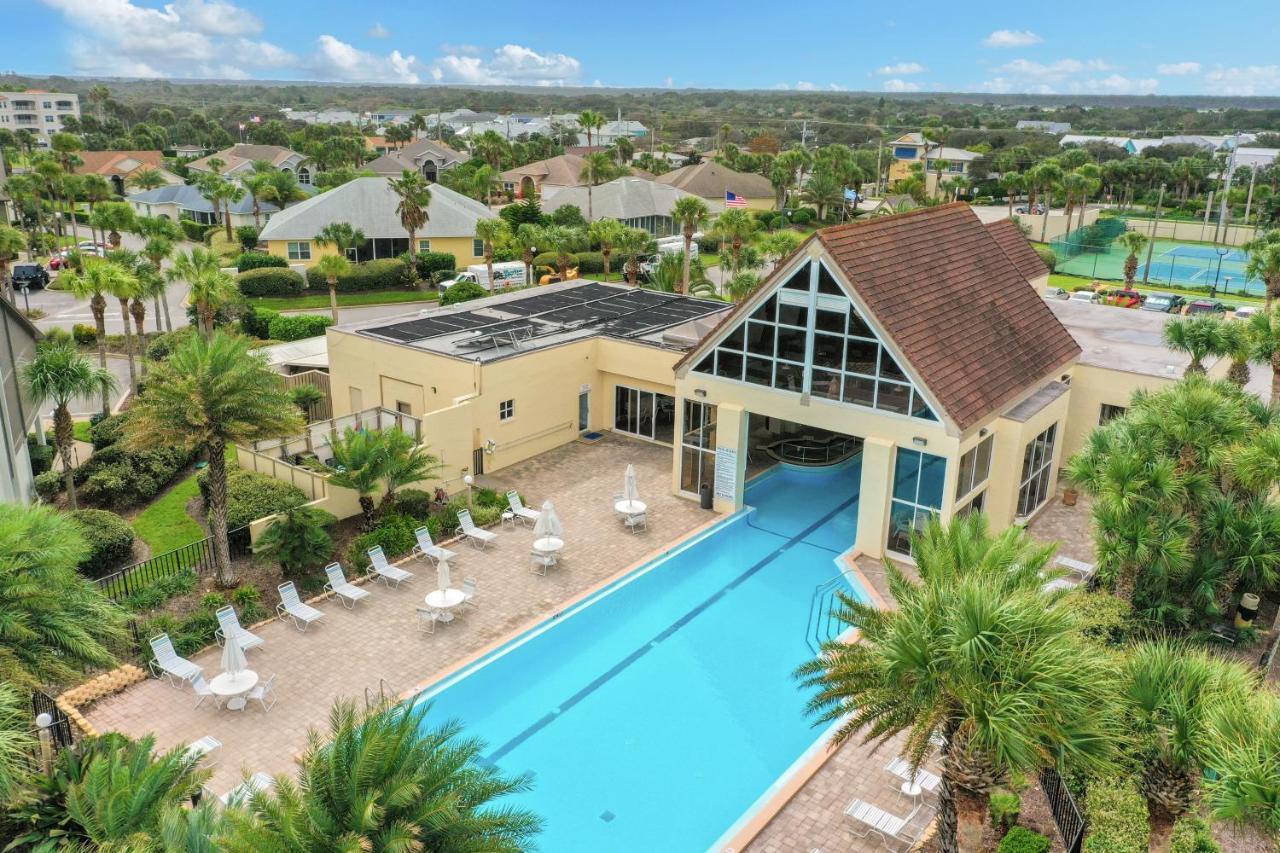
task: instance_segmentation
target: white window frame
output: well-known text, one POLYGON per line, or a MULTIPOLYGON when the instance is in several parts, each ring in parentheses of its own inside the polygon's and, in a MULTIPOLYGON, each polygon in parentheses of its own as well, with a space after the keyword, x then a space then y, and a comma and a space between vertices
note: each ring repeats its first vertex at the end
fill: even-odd
POLYGON ((484 257, 484 241, 480 239, 473 239, 473 257, 484 257))
POLYGON ((960 503, 964 497, 985 485, 989 478, 993 449, 994 433, 989 435, 962 455, 959 461, 957 472, 956 502, 960 503), (979 471, 978 466, 983 463, 985 456, 985 470, 979 471), (966 459, 969 469, 966 473, 966 459))
POLYGON ((514 398, 499 402, 499 418, 500 422, 506 422, 514 419, 514 398))
POLYGON ((1056 450, 1058 424, 1055 422, 1030 441, 1024 450, 1024 457, 1018 489, 1016 515, 1022 518, 1028 518, 1046 504, 1051 492, 1050 487, 1054 454, 1056 450), (1043 475, 1043 493, 1034 505, 1029 505, 1026 500, 1032 493, 1033 483, 1038 491, 1041 487, 1037 484, 1043 475))
POLYGON ((310 241, 288 241, 286 248, 288 260, 301 261, 311 260, 311 250, 310 241))
POLYGON ((420 238, 418 240, 418 253, 427 253, 431 251, 431 243, 430 239, 420 238))

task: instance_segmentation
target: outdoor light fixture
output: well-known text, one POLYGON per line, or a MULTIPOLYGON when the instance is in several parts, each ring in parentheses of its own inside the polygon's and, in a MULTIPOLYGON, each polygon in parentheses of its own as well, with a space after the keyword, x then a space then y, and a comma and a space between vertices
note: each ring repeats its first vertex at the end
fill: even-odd
POLYGON ((927 446, 928 442, 926 438, 918 436, 912 438, 913 444, 920 447, 924 447, 927 446))
POLYGON ((985 437, 990 432, 986 427, 980 429, 978 435, 980 438, 985 437))
POLYGON ((484 452, 488 455, 493 455, 496 449, 496 442, 492 439, 487 439, 484 445, 484 452))
POLYGON ((705 398, 707 392, 703 389, 694 389, 694 395, 701 398, 705 398))

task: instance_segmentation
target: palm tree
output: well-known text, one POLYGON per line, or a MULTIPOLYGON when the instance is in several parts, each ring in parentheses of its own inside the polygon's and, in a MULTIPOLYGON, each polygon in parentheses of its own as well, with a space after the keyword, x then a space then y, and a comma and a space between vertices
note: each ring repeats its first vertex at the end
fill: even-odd
POLYGON ((129 304, 140 292, 141 286, 136 275, 131 268, 131 253, 119 254, 120 250, 114 250, 110 259, 105 262, 120 270, 119 274, 113 276, 108 293, 117 298, 120 307, 129 373, 131 394, 136 398, 138 394, 137 373, 133 335, 131 330, 129 304))
POLYGON ((587 217, 588 221, 594 220, 593 205, 593 187, 610 179, 614 171, 618 168, 613 162, 609 155, 603 152, 592 152, 584 156, 579 179, 585 182, 588 192, 588 208, 587 217))
POLYGON ((557 266, 562 279, 567 279, 569 267, 573 262, 573 253, 582 246, 586 238, 582 229, 563 226, 550 226, 540 230, 545 250, 556 254, 557 266))
POLYGON ((1206 801, 1216 818, 1250 823, 1272 834, 1280 831, 1280 767, 1275 760, 1280 751, 1280 704, 1273 690, 1259 689, 1245 697, 1218 703, 1209 713, 1210 736, 1206 749, 1208 755, 1205 765, 1214 768, 1214 776, 1206 781, 1206 801))
POLYGON ((493 269, 494 245, 506 243, 512 236, 507 221, 499 218, 478 219, 475 228, 475 238, 482 241, 484 257, 487 269, 489 288, 490 292, 494 292, 496 284, 493 269))
POLYGON ((1280 312, 1274 309, 1267 309, 1250 317, 1247 322, 1247 338, 1251 342, 1253 360, 1270 365, 1272 373, 1270 400, 1280 401, 1280 312))
POLYGON ((153 369, 147 391, 132 408, 125 439, 129 446, 140 448, 169 445, 203 452, 208 464, 208 517, 218 583, 223 586, 234 585, 227 535, 227 484, 226 453, 230 445, 296 433, 304 424, 279 377, 267 367, 262 357, 251 353, 248 339, 215 332, 210 337, 193 336, 153 369))
POLYGON ((1223 355, 1229 356, 1232 360, 1226 378, 1239 388, 1244 388, 1251 379, 1250 362, 1254 360, 1254 342, 1250 335, 1248 325, 1236 322, 1220 323, 1219 334, 1219 341, 1223 355))
POLYGON ((68 404, 74 399, 100 393, 109 393, 117 386, 112 372, 100 367, 95 367, 69 343, 40 347, 34 358, 23 366, 21 372, 23 381, 32 399, 54 403, 54 440, 62 461, 65 484, 70 510, 77 509, 73 458, 74 430, 68 404))
POLYGON ((525 268, 526 284, 531 285, 535 283, 533 273, 533 263, 539 246, 544 245, 544 233, 542 227, 532 223, 522 223, 516 229, 513 240, 520 249, 525 268))
POLYGON ((91 214, 89 223, 99 229, 112 249, 119 249, 121 245, 121 232, 136 230, 136 216, 131 206, 126 202, 119 202, 109 201, 98 204, 91 214))
POLYGON ((773 259, 775 272, 789 254, 797 249, 805 239, 799 234, 790 230, 779 230, 764 235, 760 242, 760 248, 765 256, 773 259))
POLYGON ((238 299, 239 293, 234 277, 222 271, 220 258, 212 251, 202 248, 196 248, 186 255, 179 255, 165 275, 169 281, 185 281, 189 287, 189 300, 195 305, 198 324, 203 335, 207 338, 212 335, 214 315, 219 308, 238 299))
POLYGON ((1083 636, 1080 609, 1039 591, 1054 548, 1038 544, 1014 527, 993 537, 983 515, 977 512, 943 527, 935 518, 913 537, 912 551, 921 580, 911 581, 888 559, 884 567, 897 608, 882 610, 841 592, 836 617, 860 632, 859 642, 828 641, 819 657, 798 670, 806 687, 817 689, 808 707, 823 722, 836 723, 835 745, 862 733, 864 740, 882 742, 905 732, 904 755, 917 767, 931 750, 930 738, 942 738, 942 783, 939 790, 939 844, 943 852, 980 850, 990 791, 1013 773, 1028 775, 1060 762, 1078 769, 1106 767, 1115 732, 1110 694, 1114 687, 1114 668, 1103 650, 1083 636))
MULTIPOLYGON (((106 371, 106 330, 105 325, 106 295, 114 292, 121 286, 120 279, 128 277, 128 273, 118 266, 99 258, 89 257, 84 259, 82 272, 71 268, 60 275, 61 284, 71 291, 77 299, 88 299, 90 309, 95 321, 99 366, 106 371)), ((104 417, 110 414, 109 389, 102 389, 102 412, 104 417)))
POLYGON ((261 202, 272 192, 270 174, 274 169, 268 161, 253 161, 254 172, 242 179, 242 184, 249 196, 253 211, 255 228, 261 230, 261 202), (259 164, 265 164, 266 170, 259 170, 259 164))
POLYGON ((315 271, 324 276, 328 287, 331 307, 331 314, 334 324, 339 323, 339 312, 337 296, 337 285, 339 278, 349 273, 352 265, 343 254, 329 254, 321 258, 314 266, 315 271))
POLYGON ((629 284, 634 287, 638 286, 638 277, 640 269, 640 259, 656 251, 656 241, 646 230, 638 228, 624 228, 623 232, 615 239, 613 245, 614 249, 622 260, 624 270, 629 284))
POLYGON ((587 135, 587 147, 592 147, 592 135, 604 126, 607 122, 606 117, 600 113, 591 109, 585 109, 579 115, 577 121, 579 125, 587 135))
POLYGON ((87 96, 89 101, 94 104, 98 121, 100 124, 104 121, 103 114, 103 107, 110 99, 110 90, 105 86, 101 85, 97 85, 90 88, 87 96))
POLYGON ((197 185, 202 195, 211 202, 220 213, 222 218, 227 241, 232 243, 234 239, 231 222, 230 205, 241 201, 246 193, 245 187, 233 181, 228 180, 214 173, 204 175, 198 180, 197 185))
POLYGON ((341 437, 331 442, 333 457, 332 469, 329 473, 330 484, 356 491, 363 515, 363 529, 371 531, 375 522, 375 503, 373 499, 382 480, 384 456, 380 433, 369 430, 357 431, 347 427, 341 437))
POLYGON ((1072 217, 1077 199, 1083 207, 1090 185, 1090 181, 1088 177, 1073 171, 1062 178, 1062 185, 1064 193, 1065 236, 1070 234, 1072 217))
POLYGON ((602 218, 602 219, 590 222, 587 229, 588 240, 599 246, 603 261, 603 270, 605 279, 608 280, 611 272, 611 257, 618 240, 627 228, 620 221, 610 218, 602 218))
POLYGON ((681 282, 681 293, 687 293, 689 289, 693 239, 696 232, 707 224, 709 216, 709 208, 701 198, 694 196, 686 196, 677 200, 672 207, 671 215, 681 229, 684 237, 684 264, 681 282))
POLYGON ((819 166, 811 172, 801 192, 801 197, 808 203, 814 205, 819 220, 825 220, 827 209, 843 203, 844 198, 843 187, 838 179, 832 171, 824 166, 819 166))
POLYGON ((167 181, 159 170, 151 167, 142 167, 129 176, 127 180, 128 185, 135 189, 143 191, 155 189, 167 185, 167 181))
POLYGON ((1131 286, 1136 275, 1138 264, 1138 256, 1150 240, 1147 236, 1137 231, 1126 231, 1117 238, 1122 247, 1129 251, 1124 264, 1124 280, 1126 286, 1131 286))
POLYGON ((289 203, 304 200, 310 196, 302 189, 295 174, 291 171, 273 170, 267 174, 265 184, 263 188, 263 199, 275 204, 282 210, 286 209, 289 203))
POLYGON ((1163 328, 1162 337, 1165 344, 1172 351, 1189 354, 1191 360, 1184 372, 1184 377, 1196 374, 1202 375, 1206 372, 1202 361, 1207 357, 1224 355, 1229 353, 1227 335, 1224 331, 1224 322, 1207 315, 1172 318, 1163 328))
POLYGON ((114 196, 114 191, 110 183, 105 177, 95 174, 83 176, 80 189, 80 194, 87 204, 89 212, 89 221, 92 235, 95 242, 105 242, 105 236, 100 233, 95 233, 94 216, 98 204, 111 200, 114 196))
POLYGON ((410 485, 435 478, 443 468, 438 458, 428 452, 424 446, 418 444, 412 435, 394 427, 381 432, 382 454, 381 473, 387 489, 382 503, 383 511, 394 502, 396 490, 410 485))
POLYGON ((154 275, 148 283, 155 307, 156 329, 161 330, 160 322, 162 309, 166 328, 170 332, 173 328, 166 294, 168 279, 162 274, 162 264, 173 252, 177 240, 181 238, 181 230, 170 220, 158 217, 140 217, 137 222, 138 233, 148 239, 140 253, 151 262, 154 275))
POLYGON ((273 789, 252 794, 246 808, 227 811, 228 831, 215 839, 226 853, 249 853, 263 850, 296 853, 333 849, 358 850, 491 851, 495 853, 517 853, 530 848, 541 823, 535 815, 499 800, 530 790, 530 776, 504 777, 492 763, 482 762, 481 743, 463 737, 459 722, 429 728, 425 721, 431 706, 425 702, 409 708, 379 707, 361 713, 352 702, 340 701, 331 709, 327 734, 311 731, 297 781, 287 775, 278 776, 273 789))
POLYGON ((16 305, 16 297, 13 290, 8 269, 10 263, 18 258, 20 252, 27 247, 28 241, 25 235, 20 231, 5 224, 0 223, 0 287, 8 291, 12 302, 16 305))
POLYGON ((732 263, 731 269, 734 276, 739 272, 741 254, 744 242, 750 241, 757 228, 757 222, 746 209, 737 208, 727 210, 716 219, 712 227, 712 232, 718 236, 722 243, 728 242, 732 263))
POLYGON ((7 803, 13 802, 13 797, 27 779, 30 767, 30 758, 37 746, 37 742, 30 732, 30 718, 26 699, 14 684, 0 683, 0 802, 7 803))
POLYGON ((1280 297, 1280 231, 1274 231, 1245 244, 1243 248, 1249 252, 1249 260, 1245 272, 1245 279, 1261 279, 1265 285, 1265 309, 1269 313, 1275 300, 1280 297))
POLYGON ((432 199, 431 192, 425 180, 419 173, 405 169, 399 179, 390 179, 389 185, 399 198, 396 211, 402 225, 408 233, 410 249, 414 249, 416 232, 425 226, 429 220, 429 207, 432 199))
POLYGON ((90 552, 77 522, 69 515, 44 506, 26 506, 16 503, 0 503, 0 623, 5 626, 5 641, 0 653, 0 678, 25 690, 52 683, 69 683, 90 667, 107 667, 115 662, 108 645, 123 639, 123 611, 111 603, 92 582, 78 573, 77 565, 90 552))
POLYGON ((1007 196, 1008 210, 1008 215, 1011 220, 1014 215, 1013 209, 1016 193, 1025 187, 1025 181, 1024 176, 1017 172, 1010 171, 1002 174, 999 181, 1001 188, 1005 190, 1007 196))

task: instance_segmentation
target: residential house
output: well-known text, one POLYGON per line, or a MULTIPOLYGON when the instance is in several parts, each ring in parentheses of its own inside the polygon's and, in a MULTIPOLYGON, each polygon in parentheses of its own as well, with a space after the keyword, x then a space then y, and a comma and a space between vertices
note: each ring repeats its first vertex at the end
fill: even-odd
MULTIPOLYGON (((327 224, 345 222, 362 231, 369 241, 349 254, 351 259, 360 261, 396 257, 410 250, 409 236, 396 211, 399 201, 387 177, 359 178, 291 206, 273 217, 262 230, 259 238, 271 254, 286 258, 289 262, 309 266, 324 256, 338 251, 334 245, 318 243, 314 238, 327 224)), ((454 255, 458 269, 483 261, 483 244, 475 238, 476 222, 492 217, 489 207, 438 184, 432 187, 427 224, 415 234, 414 252, 445 252, 454 255)))
POLYGON ((1123 149, 1131 155, 1137 153, 1139 149, 1134 139, 1129 137, 1074 134, 1066 134, 1059 141, 1060 146, 1065 147, 1070 145, 1081 146, 1091 142, 1097 142, 1109 144, 1123 149))
MULTIPOLYGON (((625 176, 592 188, 589 201, 587 186, 567 187, 544 199, 542 206, 544 212, 551 213, 563 206, 575 204, 588 219, 614 218, 630 227, 643 228, 655 237, 671 236, 681 232, 670 213, 677 199, 694 195, 675 187, 635 176, 625 176)), ((723 201, 712 202, 707 204, 715 214, 723 210, 723 201)))
POLYGON ((109 180, 118 195, 125 195, 131 177, 140 171, 153 170, 160 174, 167 185, 182 184, 182 178, 166 169, 162 152, 158 151, 82 151, 78 155, 82 163, 73 170, 78 175, 99 175, 109 180))
POLYGON ((299 184, 310 186, 313 181, 313 171, 305 155, 281 146, 249 144, 241 143, 188 163, 186 168, 197 173, 213 173, 209 162, 216 159, 223 163, 219 173, 224 176, 234 178, 245 177, 253 172, 253 164, 258 161, 267 161, 276 170, 295 173, 299 184))
POLYGON ((35 135, 36 144, 42 147, 48 147, 52 136, 63 130, 64 120, 68 117, 80 118, 79 95, 68 93, 57 93, 33 89, 21 92, 0 91, 0 128, 12 131, 29 130, 35 135))
POLYGON ((532 198, 536 195, 546 198, 567 187, 583 186, 585 182, 580 177, 585 161, 581 155, 567 154, 533 162, 504 171, 499 176, 503 189, 518 199, 532 198))
POLYGON ((1016 124, 1016 130, 1023 130, 1036 131, 1056 135, 1069 133, 1072 125, 1068 122, 1061 122, 1038 120, 1019 120, 1016 124))
MULTIPOLYGON (((125 197, 138 215, 168 219, 176 222, 185 219, 204 225, 222 224, 223 214, 195 186, 184 184, 174 184, 147 191, 131 193, 125 197)), ((241 201, 229 203, 232 228, 255 225, 253 198, 246 192, 241 201)), ((259 223, 267 221, 280 210, 277 206, 262 200, 259 204, 259 223)))
POLYGON ((927 142, 922 133, 912 132, 890 142, 893 159, 889 167, 889 184, 911 177, 913 172, 912 167, 918 164, 923 165, 927 154, 928 172, 926 179, 926 192, 931 195, 939 195, 938 163, 942 163, 941 178, 943 182, 953 178, 967 176, 973 162, 981 158, 980 154, 962 149, 944 146, 931 142, 927 142))
POLYGON ((775 206, 776 196, 772 185, 768 179, 759 174, 739 172, 709 159, 695 165, 684 166, 654 178, 656 182, 668 185, 708 200, 723 204, 730 192, 745 201, 748 208, 762 210, 771 210, 775 206))
POLYGON ((1280 153, 1280 149, 1248 147, 1240 147, 1235 150, 1235 163, 1237 168, 1245 167, 1252 168, 1264 168, 1275 163, 1280 153))
POLYGON ((468 155, 457 151, 445 144, 434 139, 422 138, 393 150, 389 150, 381 156, 365 164, 363 168, 382 176, 399 178, 405 170, 420 172, 429 182, 437 182, 440 174, 469 159, 468 155))
POLYGON ((19 368, 35 356, 37 343, 43 336, 20 310, 6 299, 0 298, 0 445, 0 502, 29 503, 35 498, 34 476, 27 444, 27 434, 37 427, 39 414, 43 401, 31 399, 20 379, 19 368))

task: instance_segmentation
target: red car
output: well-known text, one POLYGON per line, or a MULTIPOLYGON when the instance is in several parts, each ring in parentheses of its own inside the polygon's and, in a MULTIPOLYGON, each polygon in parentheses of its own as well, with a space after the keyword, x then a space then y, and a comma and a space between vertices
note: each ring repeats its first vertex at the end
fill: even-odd
POLYGON ((1138 308, 1142 306, 1144 297, 1138 291, 1119 288, 1103 291, 1099 296, 1099 303, 1126 308, 1138 308))

